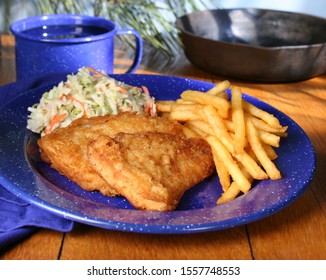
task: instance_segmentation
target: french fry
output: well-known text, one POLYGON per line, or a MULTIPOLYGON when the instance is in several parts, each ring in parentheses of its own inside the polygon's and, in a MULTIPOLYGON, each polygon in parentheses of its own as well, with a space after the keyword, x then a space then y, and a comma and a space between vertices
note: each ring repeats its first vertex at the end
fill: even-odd
POLYGON ((280 140, 280 136, 273 134, 269 132, 263 131, 259 131, 258 129, 258 135, 261 141, 264 143, 274 147, 279 147, 280 140))
POLYGON ((187 101, 196 102, 200 104, 207 105, 213 105, 218 111, 222 118, 227 118, 230 105, 228 101, 221 97, 217 96, 213 96, 206 93, 198 92, 200 91, 187 90, 182 93, 181 96, 182 99, 187 101))
POLYGON ((230 82, 228 80, 224 80, 226 81, 223 81, 219 83, 215 86, 206 92, 207 94, 212 95, 218 95, 223 92, 230 87, 230 82))
POLYGON ((270 126, 266 123, 260 119, 259 119, 255 117, 251 116, 253 123, 258 130, 264 131, 272 133, 281 137, 285 137, 287 136, 287 132, 286 131, 288 127, 287 126, 283 126, 280 128, 275 128, 270 126))
POLYGON ((276 167, 274 163, 271 161, 261 143, 256 129, 250 118, 246 118, 245 121, 246 125, 246 129, 248 140, 254 153, 261 164, 264 168, 269 177, 273 180, 281 179, 281 175, 279 171, 276 167))
POLYGON ((162 112, 170 112, 171 110, 172 105, 176 103, 175 101, 169 100, 159 100, 161 101, 156 101, 156 105, 157 111, 162 112))
POLYGON ((234 133, 235 129, 234 131, 234 125, 232 121, 227 119, 223 119, 224 126, 226 127, 227 131, 234 133))
POLYGON ((197 133, 196 132, 185 125, 181 125, 181 127, 184 133, 187 138, 201 138, 201 135, 197 133))
POLYGON ((222 204, 233 200, 238 196, 241 191, 239 187, 236 182, 232 182, 229 188, 222 193, 221 197, 217 200, 216 204, 222 204))
POLYGON ((212 149, 215 149, 216 153, 216 154, 219 158, 225 165, 228 171, 233 179, 237 184, 238 185, 240 190, 245 193, 249 191, 251 187, 251 183, 249 181, 244 175, 237 164, 233 159, 231 154, 227 149, 220 141, 219 139, 214 136, 208 136, 204 139, 211 145, 212 149))
POLYGON ((267 155, 271 160, 275 160, 278 157, 277 154, 273 148, 273 147, 269 145, 264 144, 262 145, 267 155))
POLYGON ((196 102, 186 101, 181 98, 177 99, 175 102, 178 104, 198 104, 196 102))
MULTIPOLYGON (((225 190, 221 196, 217 201, 216 204, 220 204, 228 202, 234 199, 239 195, 241 191, 239 187, 236 182, 232 182, 230 186, 227 190, 225 190)), ((246 172, 246 169, 245 171, 242 165, 241 167, 240 167, 246 177, 251 182, 252 182, 252 178, 251 178, 249 173, 246 172)))
POLYGON ((243 151, 235 156, 239 162, 243 165, 245 170, 255 179, 260 180, 267 179, 268 177, 268 175, 264 171, 257 163, 254 158, 251 157, 247 152, 243 151))
POLYGON ((216 167, 216 171, 219 178, 220 183, 223 191, 225 191, 230 187, 231 181, 230 174, 227 169, 225 165, 218 156, 215 149, 212 149, 213 159, 216 167))
POLYGON ((198 129, 199 129, 207 134, 211 135, 215 135, 214 134, 212 127, 211 128, 210 124, 203 120, 193 120, 186 122, 191 126, 189 127, 194 127, 198 129))
POLYGON ((194 132, 195 133, 199 135, 200 135, 201 138, 205 138, 208 134, 204 131, 197 127, 193 125, 192 125, 190 121, 187 122, 183 125, 188 128, 194 132))
POLYGON ((225 127, 222 119, 217 112, 213 106, 209 105, 208 105, 203 108, 202 113, 207 123, 209 123, 216 137, 221 140, 221 141, 231 154, 234 154, 233 140, 225 127))
POLYGON ((261 109, 260 109, 252 104, 247 102, 248 101, 243 101, 243 107, 245 111, 258 118, 263 120, 264 121, 272 127, 277 129, 281 129, 282 127, 279 122, 279 121, 276 117, 269 113, 261 109))
POLYGON ((234 125, 234 151, 235 155, 242 153, 246 144, 245 125, 244 117, 244 113, 242 107, 242 93, 239 88, 235 87, 232 90, 231 104, 232 112, 232 121, 234 125))
POLYGON ((191 120, 200 120, 201 118, 201 116, 200 116, 194 112, 190 110, 189 111, 171 110, 169 117, 170 120, 174 121, 178 121, 183 122, 191 120))
POLYGON ((201 110, 203 106, 204 105, 199 104, 187 103, 176 103, 171 105, 171 111, 177 110, 180 111, 190 111, 197 112, 201 110))

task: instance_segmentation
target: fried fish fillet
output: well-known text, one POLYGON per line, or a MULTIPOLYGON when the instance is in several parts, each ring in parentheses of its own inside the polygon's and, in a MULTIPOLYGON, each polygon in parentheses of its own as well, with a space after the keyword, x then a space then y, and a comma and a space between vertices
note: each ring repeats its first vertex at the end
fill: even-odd
POLYGON ((119 132, 134 133, 142 131, 147 131, 164 132, 179 135, 183 135, 180 125, 163 118, 157 117, 151 117, 143 115, 139 115, 128 113, 122 113, 118 115, 111 115, 96 117, 78 119, 65 128, 58 128, 50 134, 46 135, 37 141, 41 151, 41 156, 43 160, 51 164, 52 167, 65 176, 76 183, 84 189, 88 191, 98 190, 105 195, 113 196, 119 194, 116 190, 112 188, 92 167, 88 160, 87 153, 87 146, 89 142, 95 139, 100 135, 105 135, 113 137, 119 132))
POLYGON ((186 139, 184 136, 167 133, 153 132, 130 133, 119 133, 113 138, 106 136, 100 136, 88 145, 88 157, 94 169, 119 193, 128 199, 129 202, 138 209, 142 209, 156 211, 169 211, 175 209, 184 192, 213 173, 214 165, 210 147, 205 140, 197 138, 190 138, 186 139))

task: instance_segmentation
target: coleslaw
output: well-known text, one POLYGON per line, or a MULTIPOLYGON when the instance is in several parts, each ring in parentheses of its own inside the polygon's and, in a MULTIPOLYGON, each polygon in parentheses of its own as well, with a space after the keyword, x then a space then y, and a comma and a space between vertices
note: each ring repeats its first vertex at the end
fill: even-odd
POLYGON ((35 133, 39 133, 43 136, 50 133, 55 129, 59 127, 66 127, 73 121, 84 116, 88 117, 99 116, 110 114, 117 114, 120 112, 136 112, 137 114, 146 113, 152 115, 156 115, 156 110, 155 99, 151 97, 147 88, 143 86, 141 88, 132 86, 116 80, 110 77, 104 72, 100 72, 90 67, 81 67, 76 74, 71 74, 67 76, 67 80, 61 82, 49 91, 44 93, 39 102, 28 108, 29 114, 27 122, 27 128, 35 133))

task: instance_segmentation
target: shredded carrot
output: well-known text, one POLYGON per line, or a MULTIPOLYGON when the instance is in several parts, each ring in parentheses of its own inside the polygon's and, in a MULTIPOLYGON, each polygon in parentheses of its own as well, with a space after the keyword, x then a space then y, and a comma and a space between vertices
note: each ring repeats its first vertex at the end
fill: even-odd
POLYGON ((150 94, 148 88, 145 86, 141 86, 141 87, 143 91, 146 95, 150 96, 150 94))
POLYGON ((156 110, 154 104, 154 99, 151 97, 150 97, 150 93, 147 87, 145 86, 141 86, 142 89, 145 94, 149 96, 150 98, 147 101, 144 107, 144 110, 147 114, 148 112, 151 116, 155 116, 156 114, 156 110))
POLYGON ((86 115, 86 110, 84 104, 82 102, 70 95, 65 95, 65 94, 60 97, 61 100, 64 96, 65 97, 70 100, 74 101, 81 105, 83 113, 83 115, 86 115))
POLYGON ((127 93, 128 92, 125 88, 119 87, 119 92, 122 93, 127 93))
POLYGON ((102 76, 107 77, 107 75, 97 70, 92 67, 87 67, 88 70, 92 73, 93 73, 95 78, 104 77, 102 76))
POLYGON ((57 115, 53 116, 51 119, 50 123, 47 127, 45 131, 45 134, 47 134, 51 133, 55 124, 63 120, 67 115, 67 113, 63 113, 65 114, 57 115))
POLYGON ((146 102, 145 107, 144 105, 144 110, 145 112, 151 114, 149 115, 154 116, 156 115, 156 111, 154 106, 154 102, 153 98, 149 98, 146 102))

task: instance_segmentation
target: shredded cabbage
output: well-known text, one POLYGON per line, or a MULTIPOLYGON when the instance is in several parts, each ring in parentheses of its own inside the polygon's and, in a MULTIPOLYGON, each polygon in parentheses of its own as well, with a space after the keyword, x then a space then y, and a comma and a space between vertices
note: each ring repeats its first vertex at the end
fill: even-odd
POLYGON ((108 114, 116 114, 120 112, 135 112, 139 114, 146 112, 152 115, 156 114, 155 100, 150 95, 146 87, 136 87, 125 84, 110 77, 104 72, 100 72, 88 67, 83 67, 79 69, 77 74, 72 74, 67 76, 67 80, 56 85, 49 91, 44 93, 39 103, 37 103, 28 108, 29 114, 27 122, 27 128, 36 133, 40 133, 43 136, 51 132, 58 127, 66 127, 73 121, 83 116, 91 117, 96 116, 102 116, 108 114))

